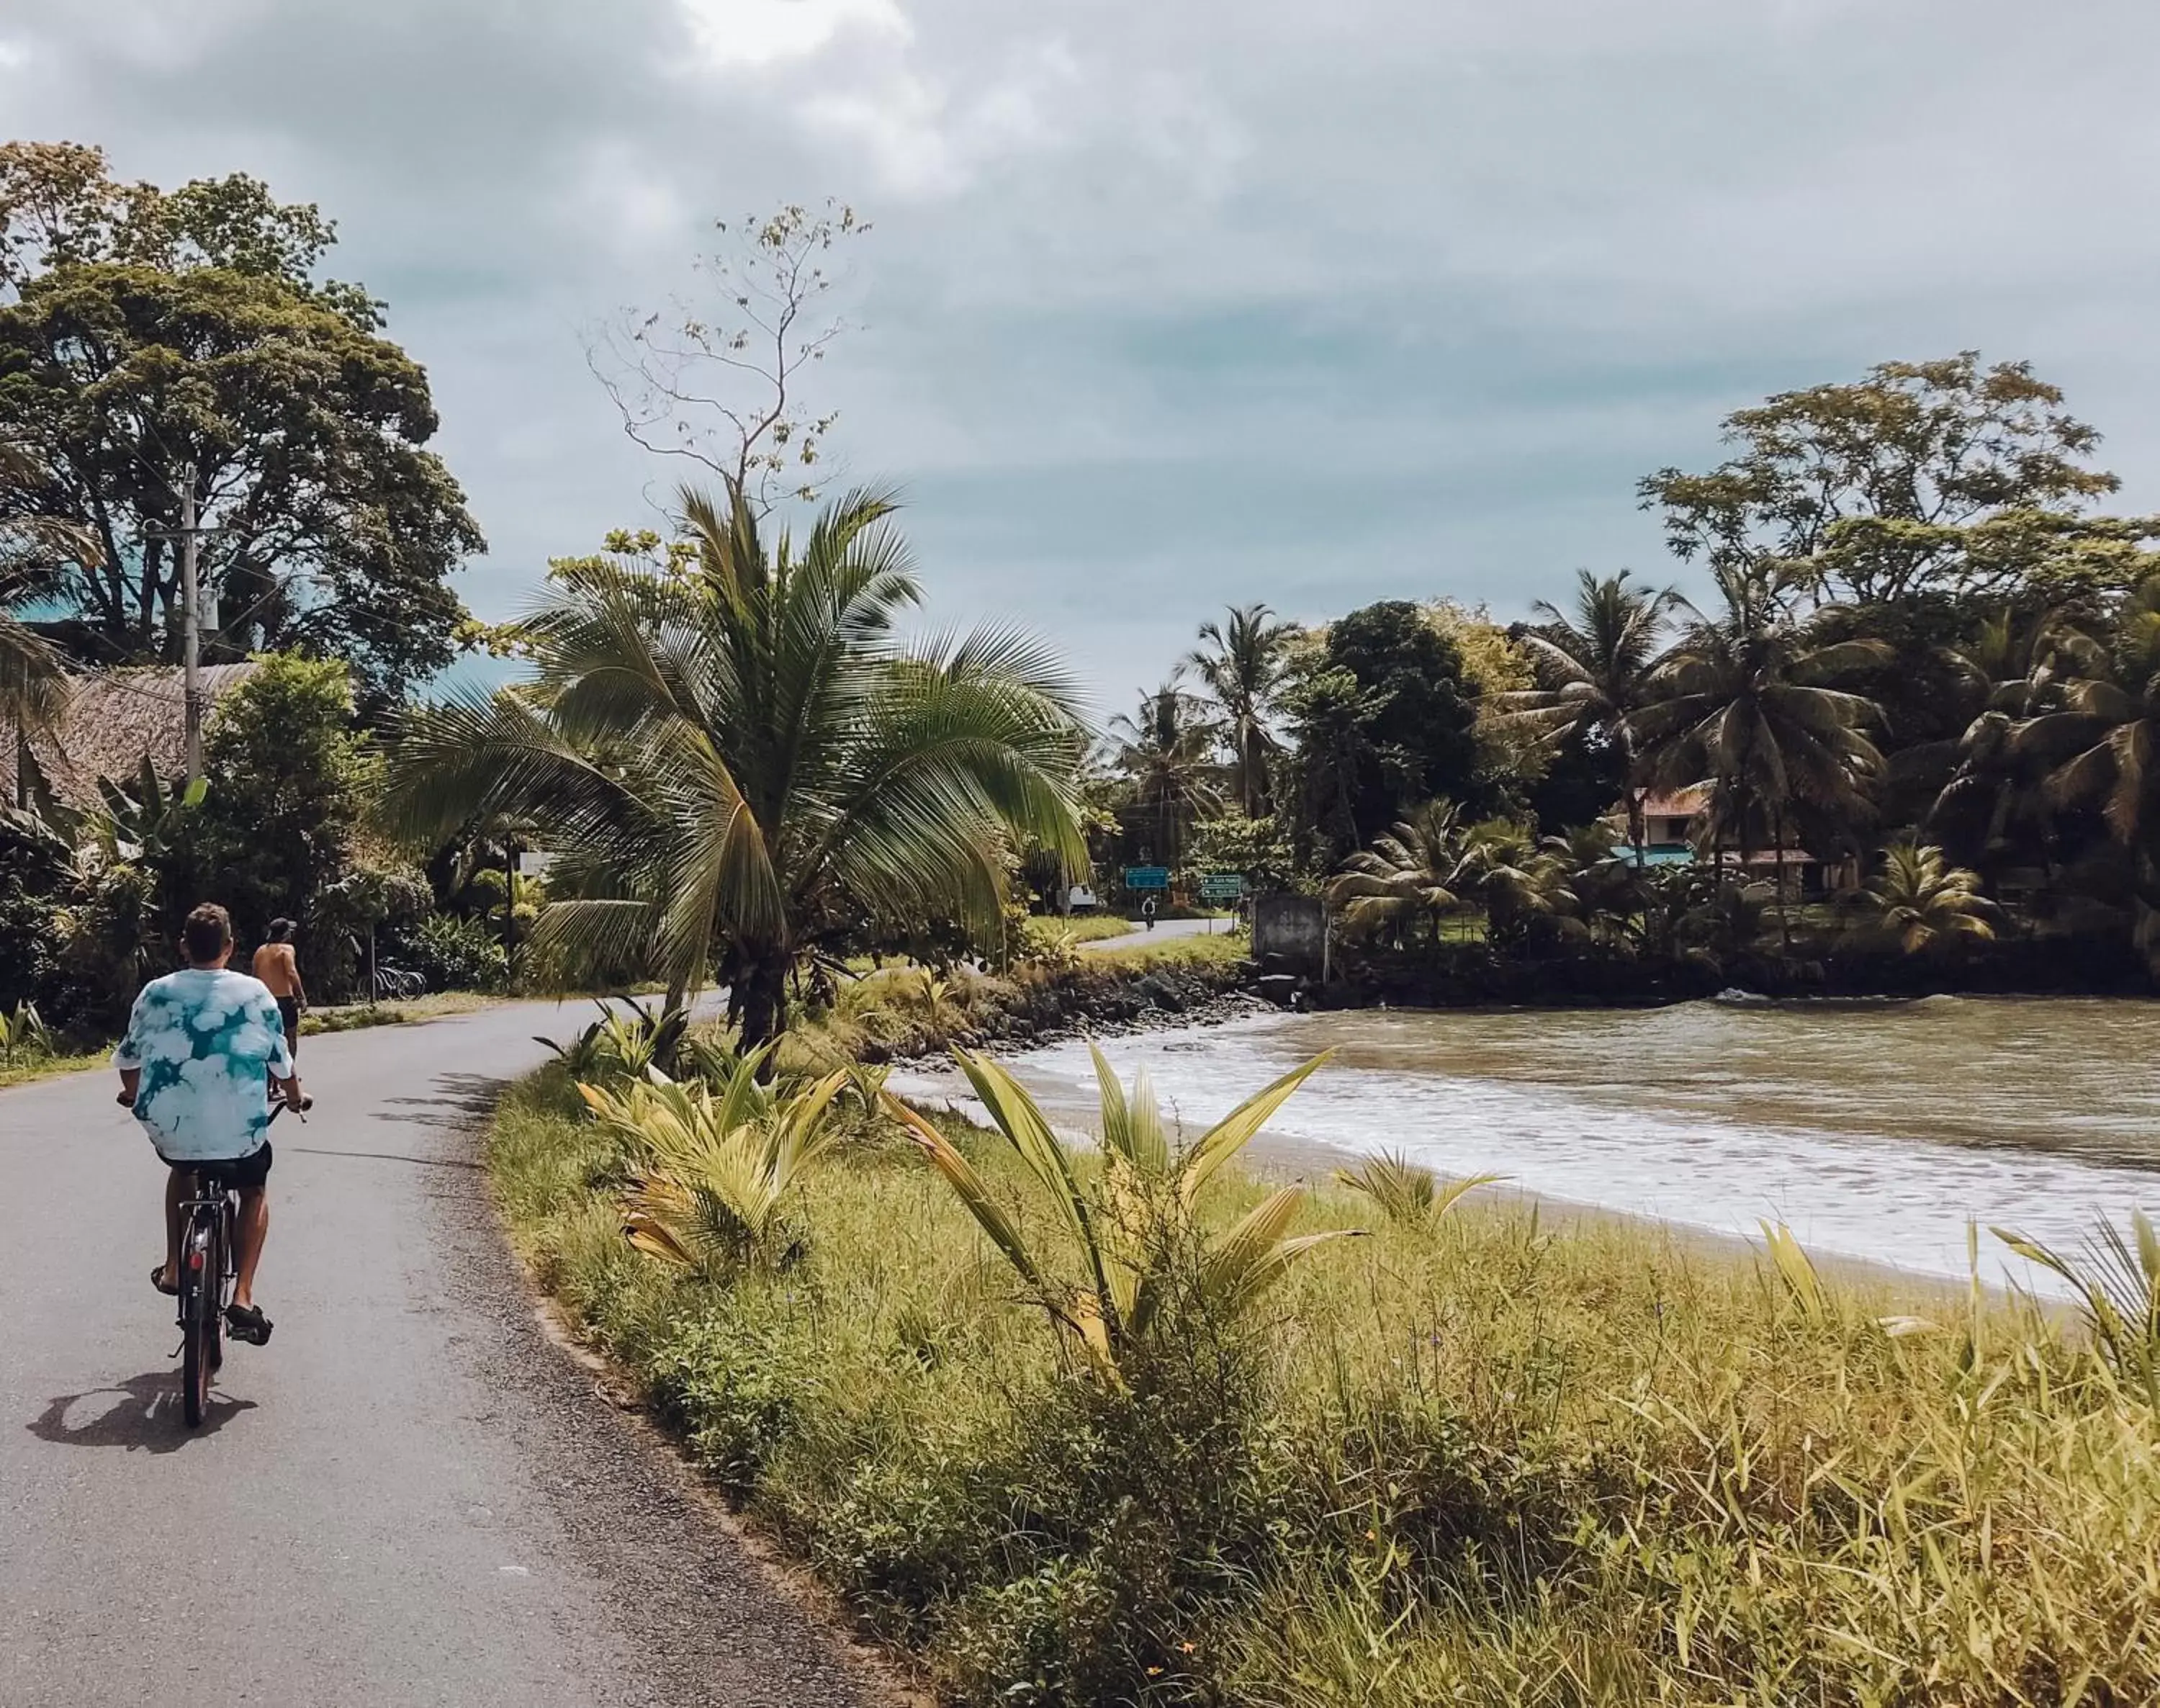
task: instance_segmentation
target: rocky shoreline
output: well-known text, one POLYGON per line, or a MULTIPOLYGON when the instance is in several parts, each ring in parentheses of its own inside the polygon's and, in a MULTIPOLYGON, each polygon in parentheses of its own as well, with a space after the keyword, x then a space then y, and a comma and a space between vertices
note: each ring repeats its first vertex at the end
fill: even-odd
POLYGON ((1122 1036, 1171 1026, 1218 1025, 1270 1010, 1273 1005, 1256 991, 1257 971, 1249 962, 1201 965, 1176 963, 1153 967, 1089 964, 1010 979, 984 979, 972 991, 968 1025, 963 1036, 910 1038, 894 1049, 866 1043, 864 1058, 898 1067, 933 1066, 941 1062, 951 1044, 1037 1047, 1081 1037, 1122 1036))

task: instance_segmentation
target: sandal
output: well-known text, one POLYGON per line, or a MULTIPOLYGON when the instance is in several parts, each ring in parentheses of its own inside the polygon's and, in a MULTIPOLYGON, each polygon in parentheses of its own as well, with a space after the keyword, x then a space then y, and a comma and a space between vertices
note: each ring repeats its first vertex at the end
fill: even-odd
POLYGON ((233 1338, 258 1346, 266 1345, 271 1336, 273 1325, 258 1306, 242 1306, 233 1305, 226 1306, 225 1316, 227 1329, 233 1338))
POLYGON ((167 1286, 162 1280, 167 1266, 161 1261, 153 1267, 151 1275, 153 1288, 162 1295, 170 1297, 177 1297, 179 1290, 177 1285, 167 1286))

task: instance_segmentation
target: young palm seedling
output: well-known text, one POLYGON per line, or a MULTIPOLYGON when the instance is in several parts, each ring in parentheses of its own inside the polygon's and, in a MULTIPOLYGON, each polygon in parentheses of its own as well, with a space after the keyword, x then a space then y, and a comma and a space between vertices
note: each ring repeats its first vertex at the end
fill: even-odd
POLYGON ((1482 1173, 1457 1179, 1441 1187, 1434 1172, 1396 1152, 1382 1152, 1358 1168, 1337 1170, 1334 1177, 1339 1184, 1370 1197, 1393 1224, 1412 1227, 1426 1226, 1444 1217, 1472 1191, 1506 1178, 1496 1173, 1482 1173))
POLYGON ((950 1140, 916 1112, 888 1094, 885 1102, 1061 1332, 1071 1336, 1110 1380, 1122 1381, 1121 1368, 1158 1328, 1166 1303, 1181 1290, 1225 1319, 1240 1315, 1306 1250, 1363 1230, 1333 1230, 1291 1238, 1287 1232, 1304 1198, 1301 1187, 1279 1189, 1226 1231, 1210 1233, 1197 1214, 1202 1189, 1327 1057, 1318 1057, 1265 1088, 1186 1146, 1175 1147, 1145 1073, 1127 1093, 1099 1051, 1093 1052, 1100 1095, 1103 1164, 1098 1178, 1055 1133, 1031 1096, 1002 1067, 982 1056, 956 1050, 955 1057, 1063 1238, 1025 1227, 950 1140))
POLYGON ((580 1083, 579 1091, 595 1117, 628 1143, 634 1171, 624 1230, 636 1249, 678 1266, 706 1271, 750 1262, 771 1262, 785 1249, 783 1210, 792 1189, 839 1144, 845 1129, 834 1119, 833 1100, 850 1082, 846 1072, 835 1072, 804 1088, 777 1090, 757 1082, 767 1050, 745 1054, 719 1086, 680 1084, 662 1078, 631 1082, 618 1092, 580 1083))

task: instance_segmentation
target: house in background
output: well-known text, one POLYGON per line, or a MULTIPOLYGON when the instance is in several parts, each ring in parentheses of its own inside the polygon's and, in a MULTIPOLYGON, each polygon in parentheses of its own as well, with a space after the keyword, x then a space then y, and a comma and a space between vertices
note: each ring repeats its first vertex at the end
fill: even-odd
MULTIPOLYGON (((1643 863, 1653 867, 1711 864, 1706 817, 1711 792, 1706 785, 1674 792, 1646 793, 1642 802, 1644 840, 1643 863)), ((1799 901, 1840 894, 1856 887, 1861 879, 1856 859, 1825 860, 1793 843, 1782 852, 1785 889, 1789 898, 1799 901)), ((1737 849, 1727 847, 1720 856, 1725 866, 1743 868, 1748 881, 1775 885, 1781 858, 1776 848, 1752 850, 1744 860, 1737 849)), ((1624 845, 1617 851, 1623 859, 1633 858, 1633 850, 1624 845)))
MULTIPOLYGON (((84 809, 97 805, 100 776, 127 787, 148 756, 162 777, 177 779, 185 770, 185 706, 183 672, 179 667, 155 667, 97 672, 72 678, 66 709, 47 730, 8 731, 0 740, 0 801, 23 805, 24 792, 18 755, 25 745, 57 798, 68 806, 84 809)), ((217 704, 256 672, 254 662, 207 666, 200 671, 205 727, 212 720, 217 704)))
POLYGON ((1649 792, 1643 797, 1643 864, 1654 866, 1683 865, 1692 863, 1697 855, 1690 838, 1695 823, 1706 808, 1710 792, 1704 787, 1670 793, 1649 792))

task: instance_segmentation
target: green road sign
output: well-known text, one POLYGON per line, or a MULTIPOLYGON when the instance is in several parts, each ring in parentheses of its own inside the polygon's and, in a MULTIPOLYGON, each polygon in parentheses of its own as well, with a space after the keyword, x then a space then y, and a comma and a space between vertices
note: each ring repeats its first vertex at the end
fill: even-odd
POLYGON ((1211 873, 1203 875, 1200 885, 1201 899, 1210 901, 1235 901, 1242 898, 1246 888, 1245 878, 1239 873, 1211 873))
POLYGON ((1170 875, 1168 869, 1158 866, 1135 866, 1124 869, 1124 880, 1128 889, 1166 890, 1169 888, 1170 875))

